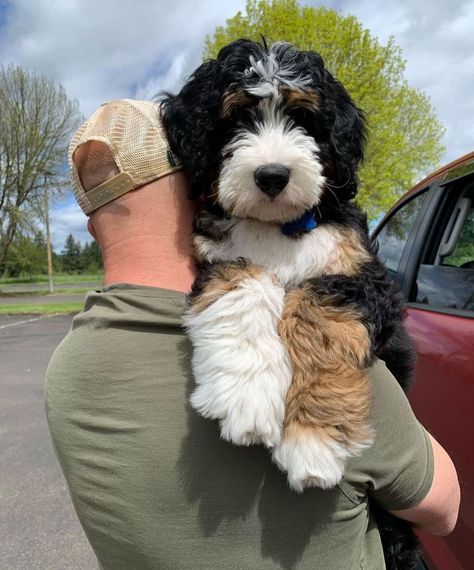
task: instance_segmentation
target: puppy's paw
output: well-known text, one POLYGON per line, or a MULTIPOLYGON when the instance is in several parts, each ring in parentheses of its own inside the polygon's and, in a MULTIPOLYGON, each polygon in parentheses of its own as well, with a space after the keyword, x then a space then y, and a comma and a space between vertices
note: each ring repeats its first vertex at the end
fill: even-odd
POLYGON ((224 419, 220 421, 222 438, 237 445, 243 445, 262 444, 267 447, 272 448, 279 444, 281 440, 283 413, 284 409, 283 402, 275 402, 276 406, 268 399, 264 401, 260 396, 257 401, 250 402, 250 398, 243 398, 242 405, 237 408, 244 411, 242 414, 231 413, 224 419))
POLYGON ((273 451, 273 458, 276 463, 287 475, 290 487, 298 493, 309 487, 319 487, 323 489, 328 489, 337 485, 341 480, 344 474, 346 461, 352 455, 357 455, 361 450, 360 445, 350 451, 344 444, 329 438, 323 438, 307 429, 299 429, 298 431, 294 430, 291 436, 284 436, 282 443, 273 451))
MULTIPOLYGON (((269 366, 263 370, 249 366, 242 366, 242 362, 234 361, 234 367, 228 356, 228 363, 232 367, 228 371, 221 366, 219 372, 214 375, 212 383, 206 382, 198 385, 192 394, 190 400, 192 407, 205 417, 220 420, 222 438, 236 445, 245 445, 262 444, 272 449, 281 442, 283 420, 285 413, 285 390, 281 383, 291 379, 291 372, 285 368, 283 358, 279 363, 284 365, 279 369, 269 366)), ((251 353, 249 363, 256 359, 257 355, 251 353)), ((241 353, 242 360, 248 360, 241 353)))

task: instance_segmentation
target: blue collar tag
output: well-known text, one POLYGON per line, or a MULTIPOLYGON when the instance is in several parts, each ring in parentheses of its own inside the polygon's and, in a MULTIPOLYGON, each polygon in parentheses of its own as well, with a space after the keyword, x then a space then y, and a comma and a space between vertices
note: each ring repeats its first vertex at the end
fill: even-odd
POLYGON ((317 224, 314 212, 312 210, 308 210, 299 218, 291 222, 286 223, 281 226, 281 230, 284 235, 288 236, 292 236, 297 233, 310 231, 316 228, 317 224))

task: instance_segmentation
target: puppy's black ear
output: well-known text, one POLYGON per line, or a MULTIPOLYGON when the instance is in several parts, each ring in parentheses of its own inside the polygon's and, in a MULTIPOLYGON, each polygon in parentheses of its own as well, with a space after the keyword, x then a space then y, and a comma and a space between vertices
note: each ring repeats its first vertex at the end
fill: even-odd
POLYGON ((221 71, 221 62, 213 59, 199 66, 177 96, 167 93, 161 104, 161 109, 163 124, 166 130, 172 151, 180 158, 191 184, 191 191, 194 198, 208 191, 216 173, 218 156, 212 150, 212 140, 220 110, 221 100, 221 93, 219 86, 223 79, 221 71))
POLYGON ((328 179, 328 184, 332 185, 339 201, 352 199, 357 193, 358 187, 357 168, 363 157, 366 139, 365 114, 354 103, 346 90, 332 75, 325 67, 324 60, 318 53, 311 51, 302 52, 305 69, 309 70, 312 80, 312 86, 319 92, 320 100, 319 114, 316 118, 325 135, 320 142, 321 159, 326 163, 325 175, 328 179))
POLYGON ((338 198, 344 200, 350 200, 356 196, 358 189, 358 183, 357 170, 358 166, 363 159, 366 140, 366 120, 364 112, 358 109, 343 86, 326 71, 326 84, 328 91, 328 103, 333 120, 330 132, 330 140, 333 168, 332 176, 338 198))

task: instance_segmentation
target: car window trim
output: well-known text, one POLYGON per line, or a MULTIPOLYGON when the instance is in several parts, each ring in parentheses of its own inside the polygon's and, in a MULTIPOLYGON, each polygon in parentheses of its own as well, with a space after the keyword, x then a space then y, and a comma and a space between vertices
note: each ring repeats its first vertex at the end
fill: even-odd
POLYGON ((413 300, 409 300, 416 280, 422 257, 424 254, 427 241, 431 241, 433 237, 432 233, 435 229, 433 224, 439 214, 438 207, 449 190, 446 186, 446 181, 440 179, 432 181, 431 185, 422 188, 399 204, 375 230, 372 235, 372 240, 376 241, 379 233, 402 208, 425 192, 425 199, 417 215, 406 241, 394 279, 402 293, 405 302, 405 306, 427 311, 463 317, 473 318, 474 314, 472 311, 442 307, 437 307, 425 304, 418 303, 413 300))
MULTIPOLYGON (((421 222, 422 218, 420 214, 425 211, 425 203, 429 200, 430 186, 426 186, 417 191, 398 204, 378 225, 371 236, 371 240, 376 244, 380 233, 398 212, 410 202, 417 199, 421 194, 426 194, 425 199, 417 214, 414 222, 409 231, 407 239, 405 242, 403 252, 398 264, 397 270, 393 276, 393 280, 400 290, 402 290, 403 271, 401 271, 402 261, 408 250, 411 251, 412 242, 415 234, 421 222)), ((401 291, 406 301, 408 298, 403 291, 401 291)))
MULTIPOLYGON (((402 208, 410 202, 418 197, 422 194, 430 192, 430 186, 425 186, 413 194, 409 196, 404 200, 398 203, 396 207, 385 216, 380 222, 371 234, 371 239, 375 241, 382 230, 400 210, 402 208)), ((410 232, 411 233, 415 225, 418 218, 418 213, 417 216, 410 232)))
MULTIPOLYGON (((439 187, 439 182, 435 181, 429 186, 422 189, 413 196, 414 199, 426 191, 426 197, 420 209, 407 239, 398 267, 396 281, 406 302, 407 302, 415 280, 421 257, 424 240, 430 228, 433 217, 442 192, 439 187)), ((399 211, 402 206, 407 204, 407 200, 396 210, 399 211)))
POLYGON ((404 306, 409 309, 411 308, 426 311, 432 313, 438 313, 465 318, 474 319, 474 312, 472 311, 461 309, 456 309, 444 307, 439 307, 427 304, 410 301, 406 302, 404 306))

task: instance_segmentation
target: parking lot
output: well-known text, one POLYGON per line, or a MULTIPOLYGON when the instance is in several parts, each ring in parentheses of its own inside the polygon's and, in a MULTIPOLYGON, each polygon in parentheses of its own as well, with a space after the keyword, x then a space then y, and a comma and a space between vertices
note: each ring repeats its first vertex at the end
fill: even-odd
POLYGON ((55 458, 49 436, 44 412, 43 395, 43 382, 45 370, 50 356, 69 328, 72 316, 41 317, 20 315, 16 316, 0 316, 0 462, 1 466, 0 489, 0 524, 2 539, 0 543, 0 568, 7 570, 95 570, 97 566, 95 559, 73 510, 63 478, 55 458))

